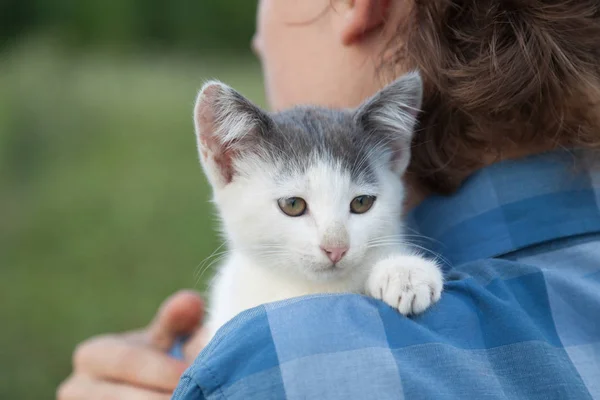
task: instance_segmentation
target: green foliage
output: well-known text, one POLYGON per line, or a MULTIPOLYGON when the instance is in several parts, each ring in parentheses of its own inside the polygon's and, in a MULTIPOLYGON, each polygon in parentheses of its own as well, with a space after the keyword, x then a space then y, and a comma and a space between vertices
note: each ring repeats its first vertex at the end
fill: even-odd
POLYGON ((256 1, 246 0, 207 1, 199 0, 123 0, 113 1, 91 0, 3 0, 0 4, 0 48, 3 43, 9 43, 28 33, 45 33, 50 32, 66 43, 79 46, 98 46, 127 49, 152 46, 172 49, 176 48, 197 51, 216 49, 220 51, 248 49, 250 40, 254 30, 256 1))
POLYGON ((255 100, 262 102, 262 84, 257 63, 252 58, 184 58, 171 55, 119 56, 94 51, 78 55, 62 53, 46 45, 29 45, 4 54, 0 64, 0 246, 0 399, 52 399, 56 385, 69 373, 71 352, 76 343, 94 334, 135 328, 148 322, 161 300, 183 286, 203 289, 208 273, 196 278, 197 267, 218 246, 212 206, 208 202, 209 192, 198 165, 191 116, 194 97, 204 78, 220 78, 255 100))

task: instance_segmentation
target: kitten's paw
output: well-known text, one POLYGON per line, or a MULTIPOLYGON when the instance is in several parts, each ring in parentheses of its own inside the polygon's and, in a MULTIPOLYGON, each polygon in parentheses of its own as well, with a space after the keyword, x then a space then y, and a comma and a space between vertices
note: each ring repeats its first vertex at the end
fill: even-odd
POLYGON ((367 293, 373 297, 381 300, 399 311, 402 315, 418 314, 424 311, 431 305, 439 300, 443 287, 443 277, 440 267, 434 262, 419 256, 409 255, 405 256, 397 255, 382 260, 375 264, 367 282, 367 293))

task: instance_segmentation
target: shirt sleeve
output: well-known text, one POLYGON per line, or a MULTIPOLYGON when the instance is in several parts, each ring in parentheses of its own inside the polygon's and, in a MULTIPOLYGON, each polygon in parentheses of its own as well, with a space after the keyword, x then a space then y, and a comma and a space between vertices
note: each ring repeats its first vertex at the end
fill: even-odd
MULTIPOLYGON (((548 301, 544 276, 538 269, 504 261, 491 261, 473 267, 480 273, 478 278, 458 271, 449 277, 441 301, 421 316, 407 319, 383 303, 364 296, 347 294, 310 296, 261 306, 241 314, 221 329, 184 375, 173 397, 178 400, 219 399, 386 399, 419 398, 453 399, 460 398, 494 399, 517 398, 540 399, 592 399, 590 386, 585 384, 559 338, 548 301)), ((595 369, 600 377, 597 361, 595 369)))

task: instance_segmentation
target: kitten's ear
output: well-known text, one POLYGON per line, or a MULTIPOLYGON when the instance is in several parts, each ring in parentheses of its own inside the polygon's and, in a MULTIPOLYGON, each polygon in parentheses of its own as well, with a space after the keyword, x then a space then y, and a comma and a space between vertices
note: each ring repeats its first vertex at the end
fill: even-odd
POLYGON ((194 119, 200 157, 207 176, 214 187, 219 188, 224 186, 231 182, 235 174, 234 165, 235 158, 239 156, 253 144, 256 140, 269 126, 271 120, 264 112, 232 88, 218 81, 210 81, 203 86, 198 95, 194 112, 194 119))
POLYGON ((383 143, 388 145, 392 153, 391 160, 391 167, 394 172, 402 174, 408 165, 410 158, 410 148, 413 135, 421 105, 423 89, 422 80, 418 72, 411 72, 391 83, 362 104, 355 112, 355 119, 358 125, 369 135, 373 138, 374 143, 383 143))

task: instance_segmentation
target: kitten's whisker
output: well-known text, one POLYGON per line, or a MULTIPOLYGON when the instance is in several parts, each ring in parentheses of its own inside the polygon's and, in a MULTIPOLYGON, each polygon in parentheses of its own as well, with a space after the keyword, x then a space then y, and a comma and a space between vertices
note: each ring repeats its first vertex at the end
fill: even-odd
POLYGON ((415 235, 418 237, 435 242, 439 244, 441 244, 442 243, 438 240, 427 236, 422 234, 416 230, 407 226, 404 226, 404 229, 410 231, 415 235))
POLYGON ((380 236, 371 240, 376 240, 384 238, 395 237, 397 237, 403 239, 421 239, 441 244, 441 242, 435 239, 419 234, 396 234, 398 235, 394 235, 380 236))
POLYGON ((218 257, 220 255, 228 252, 228 250, 226 250, 219 252, 217 251, 220 249, 225 245, 225 242, 219 246, 207 257, 199 264, 197 265, 195 269, 194 275, 195 277, 202 268, 204 264, 214 257, 218 257))
POLYGON ((419 249, 419 250, 429 254, 449 265, 450 265, 450 261, 441 254, 417 244, 412 242, 408 240, 402 240, 400 239, 396 240, 375 240, 367 242, 367 249, 380 247, 384 247, 396 245, 400 245, 404 246, 408 248, 419 249))
POLYGON ((206 272, 212 268, 215 264, 219 263, 225 259, 230 254, 224 254, 220 256, 215 258, 208 263, 204 268, 202 272, 201 276, 206 272))
POLYGON ((224 254, 229 253, 229 251, 224 251, 222 252, 216 253, 209 256, 204 259, 201 263, 197 265, 195 269, 195 270, 197 274, 197 271, 203 268, 205 264, 216 257, 218 257, 224 254))
POLYGON ((210 270, 213 265, 222 261, 227 255, 222 255, 222 256, 215 258, 202 269, 202 270, 197 276, 194 287, 197 287, 206 272, 210 270))
POLYGON ((413 247, 425 252, 444 262, 445 264, 450 265, 451 265, 450 261, 445 257, 441 254, 426 248, 422 246, 417 245, 413 243, 408 243, 408 247, 413 247))
POLYGON ((366 246, 368 247, 375 246, 391 246, 395 245, 400 246, 405 244, 405 242, 379 242, 375 243, 370 243, 366 246))

